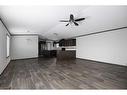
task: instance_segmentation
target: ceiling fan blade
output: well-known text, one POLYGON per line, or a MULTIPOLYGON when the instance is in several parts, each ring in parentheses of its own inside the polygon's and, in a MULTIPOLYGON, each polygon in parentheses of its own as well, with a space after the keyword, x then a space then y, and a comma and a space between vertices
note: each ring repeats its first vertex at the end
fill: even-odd
POLYGON ((68 24, 70 23, 66 24, 66 26, 70 25, 68 24))
POLYGON ((78 18, 80 19, 75 19, 75 21, 81 21, 86 19, 84 18, 78 18))
POLYGON ((60 20, 60 22, 70 22, 67 20, 60 20))
POLYGON ((75 22, 74 23, 77 27, 79 24, 75 22))

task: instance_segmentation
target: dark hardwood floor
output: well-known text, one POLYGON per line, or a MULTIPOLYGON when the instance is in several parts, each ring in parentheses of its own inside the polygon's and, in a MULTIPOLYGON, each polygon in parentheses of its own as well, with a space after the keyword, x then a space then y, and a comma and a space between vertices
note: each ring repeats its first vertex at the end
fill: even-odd
POLYGON ((110 64, 99 63, 92 61, 78 59, 74 60, 62 61, 56 61, 56 59, 54 58, 38 58, 34 59, 30 59, 20 60, 11 61, 11 62, 5 70, 0 77, 0 89, 127 89, 127 67, 114 65, 110 64))

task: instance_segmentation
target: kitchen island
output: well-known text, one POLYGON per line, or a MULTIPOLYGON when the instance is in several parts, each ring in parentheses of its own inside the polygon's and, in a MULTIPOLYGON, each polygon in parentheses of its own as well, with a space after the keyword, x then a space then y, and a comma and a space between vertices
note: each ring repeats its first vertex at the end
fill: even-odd
POLYGON ((58 50, 57 53, 57 60, 72 60, 76 59, 76 50, 68 50, 62 51, 64 50, 58 50))

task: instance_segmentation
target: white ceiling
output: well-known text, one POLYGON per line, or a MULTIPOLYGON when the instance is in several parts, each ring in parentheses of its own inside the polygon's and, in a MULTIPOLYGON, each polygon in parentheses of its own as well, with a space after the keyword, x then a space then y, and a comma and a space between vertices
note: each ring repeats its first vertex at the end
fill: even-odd
POLYGON ((127 16, 127 6, 0 6, 0 17, 1 17, 11 33, 14 34, 37 34, 41 35, 41 36, 49 39, 56 40, 64 38, 67 38, 84 34, 86 34, 101 31, 109 29, 116 28, 120 27, 127 26, 127 20, 126 22, 127 16), (59 20, 64 19, 69 19, 69 15, 72 14, 74 14, 75 18, 86 17, 86 20, 78 23, 81 25, 77 26, 72 25, 66 26, 65 27, 66 23, 64 22, 59 22, 59 20))

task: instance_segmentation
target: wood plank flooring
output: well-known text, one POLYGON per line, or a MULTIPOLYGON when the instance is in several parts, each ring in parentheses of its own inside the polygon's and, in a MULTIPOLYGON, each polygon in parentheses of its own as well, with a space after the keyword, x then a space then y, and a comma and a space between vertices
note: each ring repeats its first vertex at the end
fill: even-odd
POLYGON ((0 89, 127 89, 127 67, 123 66, 120 66, 109 64, 100 63, 92 61, 78 59, 74 60, 62 61, 57 61, 56 58, 37 58, 33 59, 17 60, 11 62, 5 70, 0 77, 0 89))

